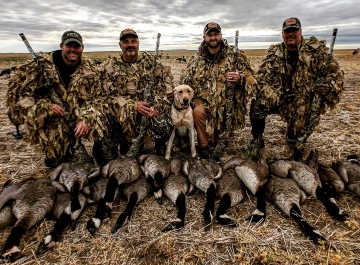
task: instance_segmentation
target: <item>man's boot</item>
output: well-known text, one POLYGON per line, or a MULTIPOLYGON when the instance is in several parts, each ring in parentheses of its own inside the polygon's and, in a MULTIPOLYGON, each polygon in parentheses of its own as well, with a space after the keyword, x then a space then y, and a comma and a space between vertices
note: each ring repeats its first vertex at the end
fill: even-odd
POLYGON ((165 156, 166 152, 166 139, 162 138, 155 138, 155 149, 156 155, 161 156, 165 156))
POLYGON ((199 157, 203 159, 208 159, 210 156, 210 149, 208 144, 206 147, 201 148, 199 147, 197 152, 199 157))
POLYGON ((265 147, 263 137, 262 138, 265 128, 265 118, 250 118, 251 125, 252 129, 251 133, 252 133, 253 138, 249 144, 255 148, 260 149, 265 147))
POLYGON ((45 157, 45 161, 44 161, 46 166, 51 168, 55 168, 59 166, 62 162, 63 161, 59 158, 53 158, 55 157, 50 158, 46 156, 45 157))
POLYGON ((71 162, 87 162, 91 163, 92 161, 92 160, 85 147, 81 141, 81 138, 77 138, 76 141, 75 145, 73 147, 69 147, 67 154, 71 162))
POLYGON ((303 163, 301 162, 303 162, 302 158, 303 152, 298 149, 294 147, 293 150, 293 157, 294 161, 299 162, 303 163))
POLYGON ((126 155, 128 152, 130 148, 131 144, 131 142, 123 141, 121 141, 120 144, 120 154, 126 156, 126 155))
POLYGON ((110 140, 103 137, 102 139, 94 142, 93 147, 93 156, 98 164, 99 164, 103 166, 109 162, 110 161, 117 158, 118 157, 117 146, 118 145, 113 145, 110 140))

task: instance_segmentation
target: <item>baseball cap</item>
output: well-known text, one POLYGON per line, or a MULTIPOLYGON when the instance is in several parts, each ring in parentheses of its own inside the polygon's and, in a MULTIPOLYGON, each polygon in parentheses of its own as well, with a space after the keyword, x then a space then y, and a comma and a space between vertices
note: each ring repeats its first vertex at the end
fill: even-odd
POLYGON ((221 27, 219 26, 220 25, 214 22, 211 22, 207 24, 204 29, 203 33, 206 34, 211 30, 214 29, 221 33, 221 27))
POLYGON ((121 31, 120 36, 120 40, 122 40, 125 36, 132 35, 136 37, 137 39, 138 37, 138 36, 136 32, 132 29, 128 28, 129 29, 123 29, 125 30, 121 31))
POLYGON ((82 38, 80 34, 72 30, 64 32, 61 39, 61 43, 66 44, 72 41, 76 42, 80 45, 83 45, 82 40, 82 38))
POLYGON ((288 28, 296 28, 301 29, 301 24, 298 18, 292 17, 291 18, 285 19, 285 22, 284 20, 282 30, 284 30, 288 28))

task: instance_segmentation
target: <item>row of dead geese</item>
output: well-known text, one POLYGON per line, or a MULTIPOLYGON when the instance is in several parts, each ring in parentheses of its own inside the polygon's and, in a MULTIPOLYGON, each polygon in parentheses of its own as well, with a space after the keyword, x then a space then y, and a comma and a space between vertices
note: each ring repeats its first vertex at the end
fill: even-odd
POLYGON ((360 163, 357 157, 350 157, 346 160, 333 162, 332 167, 317 164, 317 152, 311 151, 306 164, 293 161, 278 160, 268 165, 262 151, 258 163, 249 159, 237 157, 231 159, 221 167, 213 159, 199 159, 193 158, 184 162, 178 159, 167 160, 163 157, 152 155, 141 155, 138 160, 131 158, 120 158, 111 161, 102 168, 88 162, 64 163, 54 170, 49 178, 31 178, 15 183, 5 183, 0 194, 0 228, 14 224, 2 250, 2 257, 14 261, 24 257, 18 247, 21 238, 27 230, 34 226, 50 213, 57 220, 52 230, 39 245, 36 254, 40 255, 53 246, 70 223, 73 229, 86 204, 98 203, 96 213, 87 223, 87 229, 93 236, 105 218, 111 216, 113 201, 120 192, 128 201, 127 207, 117 220, 110 232, 115 233, 131 216, 135 206, 153 193, 156 199, 161 203, 163 192, 178 209, 178 215, 163 230, 164 232, 184 226, 186 211, 185 194, 190 193, 196 188, 206 193, 206 201, 203 213, 205 228, 212 222, 216 196, 222 199, 214 216, 221 225, 236 225, 226 213, 227 209, 240 203, 244 197, 246 189, 257 198, 257 207, 248 219, 257 222, 266 217, 266 197, 286 214, 294 219, 306 235, 318 244, 327 242, 324 236, 314 229, 302 216, 300 205, 309 194, 323 203, 328 213, 337 220, 343 221, 348 217, 336 204, 334 194, 343 191, 346 187, 360 197, 360 163))

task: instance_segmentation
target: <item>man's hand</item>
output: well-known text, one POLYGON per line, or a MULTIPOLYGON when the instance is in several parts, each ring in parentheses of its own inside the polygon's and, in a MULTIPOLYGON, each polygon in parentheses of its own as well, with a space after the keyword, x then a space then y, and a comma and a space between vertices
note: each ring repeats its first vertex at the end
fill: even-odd
POLYGON ((64 116, 65 114, 65 110, 58 105, 56 104, 52 104, 52 109, 55 116, 64 116))
POLYGON ((315 84, 314 88, 314 92, 315 92, 323 96, 324 96, 328 95, 329 91, 329 85, 327 84, 315 84))
POLYGON ((89 126, 87 125, 82 121, 80 121, 76 126, 75 131, 74 129, 75 137, 79 138, 84 136, 88 134, 89 130, 89 126))
POLYGON ((137 106, 137 111, 141 114, 147 117, 148 118, 150 118, 154 116, 158 113, 156 110, 153 110, 150 108, 148 103, 140 101, 138 101, 137 106))
POLYGON ((244 83, 244 79, 245 79, 243 75, 237 70, 234 72, 228 72, 226 78, 227 78, 227 82, 233 83, 237 83, 240 82, 241 86, 243 81, 244 83))

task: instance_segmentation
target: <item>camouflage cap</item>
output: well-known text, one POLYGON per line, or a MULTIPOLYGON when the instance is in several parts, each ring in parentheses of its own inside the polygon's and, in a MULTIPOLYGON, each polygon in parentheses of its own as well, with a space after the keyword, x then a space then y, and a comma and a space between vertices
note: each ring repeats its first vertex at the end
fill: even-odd
POLYGON ((290 28, 296 28, 301 29, 301 24, 298 18, 292 17, 291 18, 285 19, 285 22, 284 20, 282 30, 284 30, 290 28))
POLYGON ((211 30, 214 30, 212 29, 216 30, 221 33, 221 27, 219 26, 220 25, 214 22, 211 22, 207 24, 204 29, 203 33, 206 34, 211 30))
POLYGON ((121 31, 120 36, 120 40, 122 40, 125 36, 132 35, 136 37, 137 39, 138 37, 138 36, 136 32, 132 29, 128 28, 129 29, 123 29, 125 30, 121 31))
POLYGON ((61 43, 66 44, 73 41, 73 42, 77 42, 78 44, 83 45, 82 38, 80 34, 72 30, 64 32, 61 39, 61 43))

